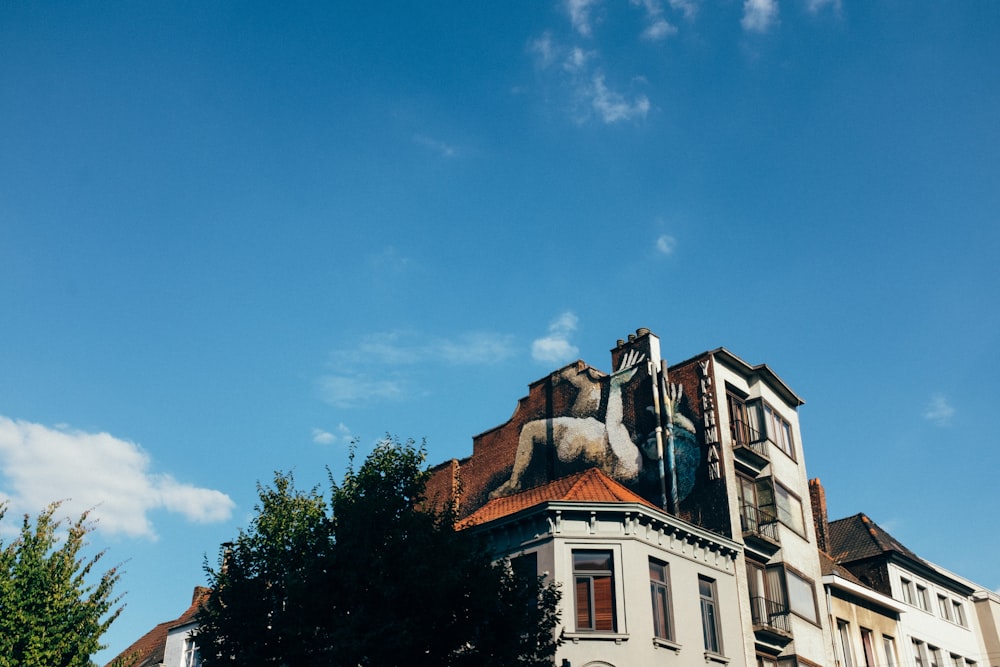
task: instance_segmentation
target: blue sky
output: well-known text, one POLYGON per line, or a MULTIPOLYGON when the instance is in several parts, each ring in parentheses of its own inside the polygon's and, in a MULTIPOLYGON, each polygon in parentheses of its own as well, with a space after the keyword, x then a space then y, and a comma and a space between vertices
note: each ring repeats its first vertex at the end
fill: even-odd
POLYGON ((1000 4, 987 0, 955 3, 891 0, 671 0, 474 3, 14 2, 0 4, 0 489, 15 515, 63 497, 70 512, 96 505, 95 546, 126 566, 127 608, 108 636, 107 660, 148 629, 184 610, 208 558, 252 516, 256 482, 290 469, 303 487, 342 473, 349 439, 358 437, 363 451, 385 432, 427 440, 431 462, 470 454, 473 435, 505 421, 531 381, 578 357, 605 371, 614 341, 641 326, 660 335, 668 362, 723 345, 751 363, 767 363, 808 402, 800 411, 808 473, 824 481, 833 518, 864 511, 917 553, 993 589, 999 589, 995 425, 1000 387, 1000 73, 1000 4))

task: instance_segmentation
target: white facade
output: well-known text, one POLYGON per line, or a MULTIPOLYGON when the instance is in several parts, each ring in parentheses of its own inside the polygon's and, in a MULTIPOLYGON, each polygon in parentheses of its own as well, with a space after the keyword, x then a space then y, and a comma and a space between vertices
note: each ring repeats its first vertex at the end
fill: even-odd
POLYGON ((561 625, 559 632, 564 642, 557 650, 555 664, 567 667, 627 667, 635 665, 747 665, 735 572, 740 545, 648 506, 636 503, 595 503, 558 501, 546 503, 493 521, 478 528, 489 533, 498 556, 535 558, 538 572, 561 584, 561 625), (597 624, 587 611, 596 605, 581 598, 590 595, 595 601, 597 586, 608 582, 589 579, 592 572, 598 577, 611 577, 613 604, 610 619, 606 612, 597 624))
POLYGON ((165 646, 162 667, 201 667, 201 661, 197 649, 197 645, 193 633, 198 627, 196 623, 192 622, 177 626, 169 629, 165 646))

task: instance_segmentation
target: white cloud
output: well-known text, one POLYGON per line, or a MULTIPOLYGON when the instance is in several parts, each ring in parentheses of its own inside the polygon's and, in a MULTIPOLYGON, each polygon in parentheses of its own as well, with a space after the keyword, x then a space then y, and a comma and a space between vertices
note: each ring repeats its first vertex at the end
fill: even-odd
POLYGON ((944 395, 940 394, 934 394, 931 398, 924 411, 923 415, 925 419, 934 423, 939 426, 945 426, 949 424, 951 419, 955 415, 955 410, 944 395))
POLYGON ((532 346, 532 355, 535 360, 546 363, 559 363, 572 360, 578 353, 578 348, 569 342, 569 338, 576 330, 578 323, 578 318, 574 313, 566 311, 551 323, 548 330, 548 335, 533 341, 532 346))
POLYGON ((556 49, 550 32, 545 32, 542 36, 531 41, 528 46, 528 52, 535 54, 537 64, 543 69, 549 67, 554 61, 556 57, 556 49))
POLYGON ((644 8, 646 15, 647 26, 641 35, 642 38, 650 41, 656 41, 661 40, 676 33, 678 29, 663 18, 663 7, 659 0, 631 0, 633 5, 640 5, 644 8))
POLYGON ((650 107, 649 99, 644 95, 638 95, 631 101, 627 100, 624 95, 612 90, 607 87, 603 73, 597 72, 593 77, 592 86, 589 90, 591 105, 603 121, 608 124, 646 117, 650 107))
POLYGON ((763 33, 768 31, 773 24, 777 21, 778 15, 778 7, 777 0, 744 0, 744 12, 741 24, 746 31, 763 33))
POLYGON ((335 434, 329 431, 317 428, 312 428, 312 438, 313 442, 323 445, 331 445, 338 442, 344 443, 349 442, 353 439, 353 435, 348 427, 342 423, 339 423, 336 429, 337 433, 335 434))
POLYGON ((658 41, 677 33, 677 28, 664 19, 660 18, 651 22, 649 26, 642 32, 642 38, 650 41, 658 41))
POLYGON ((697 12, 698 6, 696 0, 669 0, 669 4, 673 10, 681 11, 687 20, 693 20, 697 12))
POLYGON ((150 472, 151 460, 139 445, 104 433, 89 433, 62 427, 56 428, 0 416, 0 467, 4 488, 0 495, 7 500, 13 514, 34 514, 55 500, 64 500, 61 511, 72 517, 92 508, 91 516, 97 520, 97 530, 103 533, 156 539, 156 533, 148 515, 151 510, 161 509, 180 514, 189 521, 200 523, 218 522, 229 518, 235 505, 227 495, 219 491, 181 483, 169 474, 150 472))
POLYGON ((676 248, 677 242, 673 236, 666 234, 661 234, 656 241, 656 248, 659 253, 669 256, 673 254, 676 248))
POLYGON ((319 378, 318 384, 321 400, 337 407, 350 408, 371 400, 403 400, 415 392, 421 384, 413 379, 414 367, 425 364, 463 366, 496 364, 512 357, 517 351, 512 336, 490 332, 464 332, 452 337, 442 337, 423 339, 413 332, 396 331, 374 333, 363 337, 354 347, 337 350, 331 354, 331 365, 337 370, 319 378))
POLYGON ((423 135, 418 134, 413 137, 414 143, 437 153, 443 157, 448 158, 452 158, 459 155, 459 149, 455 146, 433 138, 423 135))
POLYGON ((806 0, 806 7, 809 12, 814 14, 818 13, 828 6, 836 13, 839 13, 841 9, 841 0, 806 0))
POLYGON ((319 381, 319 392, 323 401, 336 407, 345 408, 356 407, 365 402, 375 400, 397 400, 406 396, 407 392, 402 381, 398 379, 375 379, 363 374, 338 374, 322 376, 319 381))
POLYGON ((567 0, 566 7, 573 27, 583 36, 588 37, 592 34, 591 19, 591 8, 600 3, 599 0, 567 0))

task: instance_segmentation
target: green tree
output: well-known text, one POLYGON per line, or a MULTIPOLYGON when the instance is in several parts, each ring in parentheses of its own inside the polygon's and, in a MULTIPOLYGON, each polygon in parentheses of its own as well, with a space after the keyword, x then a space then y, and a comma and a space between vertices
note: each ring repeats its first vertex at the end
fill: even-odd
MULTIPOLYGON (((92 582, 92 573, 106 552, 102 551, 88 558, 82 555, 88 533, 93 529, 86 512, 75 521, 64 526, 64 521, 53 519, 61 503, 53 503, 39 513, 33 525, 26 514, 17 538, 5 545, 0 540, 0 667, 89 667, 94 664, 89 657, 104 647, 99 639, 121 612, 120 596, 115 596, 113 590, 120 577, 119 568, 112 568, 92 582)), ((6 505, 0 505, 0 522, 6 513, 6 505)))
POLYGON ((218 570, 208 570, 213 592, 200 616, 199 643, 206 666, 225 664, 256 665, 381 667, 433 665, 437 667, 550 666, 557 643, 555 636, 559 591, 537 577, 516 573, 506 561, 495 561, 482 537, 456 528, 456 516, 448 509, 434 509, 426 500, 425 448, 386 438, 356 470, 353 456, 341 484, 331 479, 332 491, 329 504, 315 491, 296 491, 291 476, 278 474, 272 487, 257 487, 261 499, 252 525, 224 550, 218 570))

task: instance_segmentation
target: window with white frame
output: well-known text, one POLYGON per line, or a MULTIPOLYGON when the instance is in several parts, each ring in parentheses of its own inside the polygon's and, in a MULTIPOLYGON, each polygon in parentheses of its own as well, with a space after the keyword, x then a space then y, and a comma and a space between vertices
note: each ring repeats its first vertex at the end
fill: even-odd
POLYGON ((963 604, 960 601, 952 600, 953 616, 953 620, 960 625, 967 627, 963 604))
POLYGON ((950 621, 952 620, 950 602, 947 597, 939 594, 937 597, 939 610, 941 617, 950 621))
POLYGON ((940 648, 933 646, 929 646, 930 667, 945 667, 942 662, 942 658, 940 648))
POLYGON ((718 608, 716 584, 715 580, 699 575, 698 579, 704 642, 704 646, 707 651, 718 654, 722 654, 723 648, 722 643, 720 622, 718 608))
POLYGON ((922 609, 926 611, 931 611, 927 589, 926 587, 917 583, 916 588, 917 593, 916 598, 917 605, 922 609))
POLYGON ((895 641, 893 637, 885 635, 883 635, 883 648, 887 667, 896 667, 897 662, 896 657, 895 641))
POLYGON ((575 586, 576 631, 598 631, 615 632, 616 626, 614 592, 614 564, 612 552, 608 550, 574 550, 572 555, 575 586))
POLYGON ((913 605, 915 599, 914 594, 913 583, 911 580, 904 578, 900 578, 902 599, 907 604, 913 605))
POLYGON ((649 569, 652 612, 654 628, 654 636, 660 639, 673 640, 673 628, 671 616, 671 608, 668 567, 666 563, 649 557, 649 569))
POLYGON ((928 667, 928 662, 926 650, 926 646, 923 641, 916 639, 912 639, 914 658, 914 664, 918 667, 928 667))
POLYGON ((848 622, 841 619, 837 619, 837 629, 840 646, 843 658, 843 663, 844 667, 854 667, 854 662, 853 649, 850 634, 850 627, 848 622))
POLYGON ((201 660, 196 641, 193 637, 188 637, 184 639, 182 659, 182 667, 201 667, 201 660))

